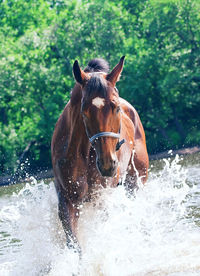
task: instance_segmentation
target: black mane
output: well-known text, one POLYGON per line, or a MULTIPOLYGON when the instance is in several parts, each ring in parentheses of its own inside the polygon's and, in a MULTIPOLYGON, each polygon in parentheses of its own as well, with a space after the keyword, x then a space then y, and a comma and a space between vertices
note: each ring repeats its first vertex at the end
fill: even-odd
POLYGON ((95 94, 105 97, 106 96, 107 86, 105 79, 101 77, 99 73, 101 72, 108 73, 109 71, 109 65, 107 61, 101 58, 97 58, 90 61, 87 66, 84 70, 86 73, 90 73, 91 75, 91 77, 88 82, 85 89, 87 90, 87 94, 89 97, 95 94))
POLYGON ((108 73, 109 71, 109 65, 107 61, 101 58, 97 58, 93 59, 89 62, 87 66, 84 70, 84 71, 88 73, 97 72, 103 72, 108 73))
POLYGON ((95 74, 94 72, 94 76, 92 73, 92 75, 88 82, 86 86, 87 94, 88 96, 92 96, 94 93, 100 96, 106 97, 107 86, 106 82, 99 74, 95 74))

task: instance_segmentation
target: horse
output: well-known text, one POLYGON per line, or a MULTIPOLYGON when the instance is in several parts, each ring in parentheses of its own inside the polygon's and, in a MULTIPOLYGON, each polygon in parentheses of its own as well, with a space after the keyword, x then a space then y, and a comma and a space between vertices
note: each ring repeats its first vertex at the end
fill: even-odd
POLYGON ((89 200, 94 192, 100 187, 116 187, 121 183, 125 175, 128 189, 131 191, 137 186, 137 179, 140 178, 143 184, 147 181, 148 174, 149 160, 146 145, 145 133, 141 121, 137 112, 132 105, 120 97, 115 83, 119 80, 124 64, 124 55, 109 74, 109 64, 103 59, 97 58, 90 61, 84 70, 81 69, 77 60, 73 63, 73 74, 76 82, 71 94, 71 98, 65 107, 56 124, 52 139, 51 148, 52 162, 55 181, 55 186, 58 197, 58 213, 66 236, 67 244, 70 248, 75 245, 80 249, 77 237, 77 226, 79 215, 80 204, 85 200, 89 200))

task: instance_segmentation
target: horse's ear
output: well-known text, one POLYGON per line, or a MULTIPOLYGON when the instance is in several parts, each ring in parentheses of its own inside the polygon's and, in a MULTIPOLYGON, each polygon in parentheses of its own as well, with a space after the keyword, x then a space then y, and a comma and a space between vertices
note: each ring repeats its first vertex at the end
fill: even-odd
POLYGON ((119 62, 114 68, 107 76, 106 79, 112 83, 114 87, 116 83, 119 80, 121 72, 122 72, 124 63, 125 56, 124 56, 122 57, 121 58, 119 62))
POLYGON ((73 72, 75 79, 79 84, 83 85, 85 80, 87 79, 87 76, 85 72, 80 68, 77 60, 76 59, 73 65, 73 72))

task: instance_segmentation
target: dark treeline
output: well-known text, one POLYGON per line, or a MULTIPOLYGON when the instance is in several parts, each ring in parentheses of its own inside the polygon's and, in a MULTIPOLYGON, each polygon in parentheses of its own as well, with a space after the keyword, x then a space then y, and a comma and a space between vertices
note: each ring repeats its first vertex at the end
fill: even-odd
POLYGON ((1 174, 13 173, 28 157, 31 169, 50 167, 50 143, 53 130, 57 119, 70 97, 70 91, 75 83, 72 74, 72 67, 74 60, 78 59, 83 68, 87 65, 88 61, 95 57, 103 57, 110 63, 110 67, 114 66, 122 55, 126 56, 125 65, 121 80, 118 84, 119 94, 133 104, 138 111, 145 128, 149 153, 155 153, 160 151, 199 144, 200 136, 200 12, 200 2, 196 0, 96 0, 60 0, 56 1, 34 0, 0 0, 0 168, 1 174))

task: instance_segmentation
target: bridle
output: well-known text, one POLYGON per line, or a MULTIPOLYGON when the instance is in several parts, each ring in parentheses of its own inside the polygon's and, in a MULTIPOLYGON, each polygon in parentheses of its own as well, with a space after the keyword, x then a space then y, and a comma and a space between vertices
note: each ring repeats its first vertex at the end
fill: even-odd
MULTIPOLYGON (((121 126, 121 122, 120 121, 120 125, 119 132, 118 133, 112 132, 100 132, 96 134, 91 137, 89 137, 88 132, 86 127, 86 132, 88 137, 91 144, 93 144, 95 140, 101 137, 111 137, 117 139, 121 138, 120 137, 121 126)), ((116 149, 116 151, 118 151, 122 145, 123 144, 125 143, 125 139, 121 139, 123 140, 117 142, 116 149)))
MULTIPOLYGON (((91 137, 89 137, 89 133, 88 133, 86 125, 85 126, 87 135, 89 140, 91 144, 93 144, 95 140, 101 137, 111 137, 117 139, 121 138, 120 137, 121 125, 121 119, 120 122, 120 126, 119 131, 118 133, 110 132, 100 132, 96 134, 91 137)), ((117 142, 116 149, 116 151, 118 151, 122 145, 123 144, 125 143, 125 139, 121 139, 123 140, 117 142)), ((117 88, 116 89, 116 85, 114 88, 117 93, 119 94, 119 92, 117 88)), ((104 73, 105 75, 105 72, 94 72, 100 74, 104 73)))
MULTIPOLYGON (((93 142, 97 139, 101 137, 110 137, 118 139, 120 138, 120 133, 108 132, 101 132, 99 133, 98 133, 94 135, 90 138, 88 137, 91 144, 93 144, 93 142)), ((116 151, 118 151, 123 143, 125 143, 125 139, 122 139, 120 142, 119 140, 116 146, 116 151)))

